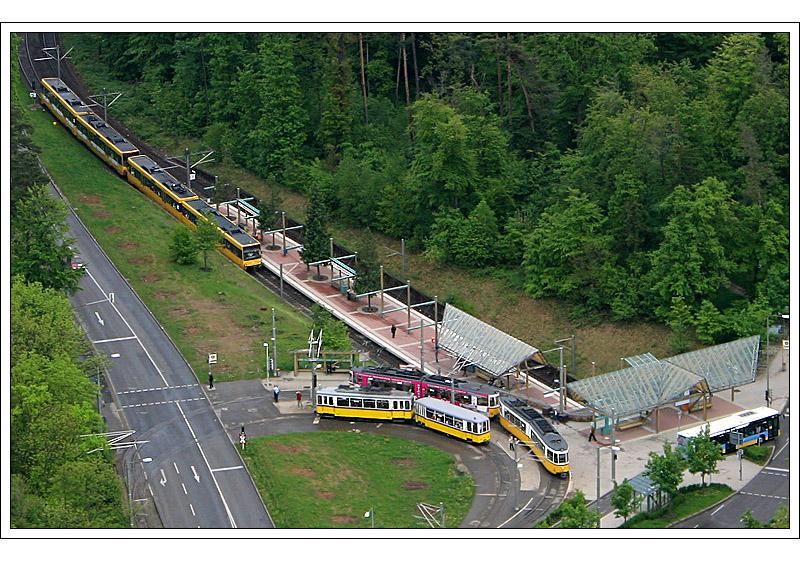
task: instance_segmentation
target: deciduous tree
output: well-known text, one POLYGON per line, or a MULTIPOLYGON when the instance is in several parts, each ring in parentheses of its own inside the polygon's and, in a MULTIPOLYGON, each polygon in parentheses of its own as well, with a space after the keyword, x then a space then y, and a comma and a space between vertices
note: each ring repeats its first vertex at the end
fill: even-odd
POLYGON ((646 474, 655 485, 664 493, 671 497, 676 494, 679 486, 683 479, 683 472, 687 467, 686 461, 680 452, 673 450, 671 444, 665 441, 663 447, 663 454, 659 454, 655 452, 651 452, 646 466, 646 474))
POLYGON ((700 473, 702 485, 705 485, 705 477, 717 472, 717 463, 725 457, 718 443, 710 438, 710 429, 707 424, 698 436, 693 438, 686 446, 686 450, 689 472, 693 474, 700 473))

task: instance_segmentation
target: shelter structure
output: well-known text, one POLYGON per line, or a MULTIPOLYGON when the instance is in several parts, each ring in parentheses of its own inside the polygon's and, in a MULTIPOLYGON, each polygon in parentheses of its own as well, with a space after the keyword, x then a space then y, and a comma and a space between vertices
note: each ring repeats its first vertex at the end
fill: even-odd
POLYGON ((450 304, 446 304, 438 335, 437 345, 450 353, 457 359, 452 372, 456 372, 471 366, 475 366, 493 378, 498 378, 515 372, 519 373, 520 365, 530 360, 540 364, 546 364, 546 360, 540 350, 462 311, 450 304))
POLYGON ((669 501, 669 497, 660 490, 644 472, 642 472, 632 478, 629 482, 633 488, 636 494, 641 500, 639 506, 639 511, 652 511, 669 501))
POLYGON ((660 360, 650 353, 625 358, 630 367, 567 384, 569 391, 578 396, 597 414, 610 418, 615 425, 622 420, 628 424, 643 423, 652 411, 656 412, 656 431, 658 431, 658 407, 672 404, 705 409, 712 393, 754 381, 756 373, 760 336, 753 336, 660 360))

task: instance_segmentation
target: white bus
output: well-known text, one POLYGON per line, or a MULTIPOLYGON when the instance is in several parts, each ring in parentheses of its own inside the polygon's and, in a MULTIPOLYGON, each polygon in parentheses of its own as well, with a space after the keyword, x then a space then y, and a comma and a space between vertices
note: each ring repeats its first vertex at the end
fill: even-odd
POLYGON ((707 427, 709 428, 709 436, 719 444, 725 454, 754 444, 758 444, 776 437, 780 434, 780 413, 773 409, 765 407, 758 407, 680 431, 677 437, 678 445, 686 445, 707 427), (731 433, 735 433, 732 438, 731 433))

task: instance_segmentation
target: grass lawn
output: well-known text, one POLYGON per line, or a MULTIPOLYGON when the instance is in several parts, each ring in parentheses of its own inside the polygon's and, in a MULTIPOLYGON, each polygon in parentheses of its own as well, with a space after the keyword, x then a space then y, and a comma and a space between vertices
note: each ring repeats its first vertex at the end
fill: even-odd
MULTIPOLYGON (((556 300, 530 298, 513 279, 520 277, 516 272, 484 274, 439 264, 422 253, 407 250, 407 277, 414 287, 431 296, 438 295, 440 301, 447 301, 505 332, 543 350, 553 348, 553 341, 575 334, 577 338, 577 377, 591 376, 591 363, 595 361, 597 374, 619 369, 621 357, 651 352, 659 358, 674 354, 670 347, 671 333, 664 325, 650 322, 607 322, 580 327, 568 320, 570 306, 556 300)), ((137 99, 136 86, 113 80, 93 55, 87 52, 80 33, 63 34, 65 43, 75 47, 72 57, 88 85, 95 89, 106 87, 110 90, 120 89, 127 92, 114 107, 115 114, 145 140, 168 152, 181 153, 184 147, 206 147, 201 140, 176 137, 148 116, 148 107, 137 99)), ((264 180, 224 159, 208 165, 208 170, 220 176, 221 181, 237 185, 263 199, 269 199, 273 187, 264 180)), ((330 232, 337 242, 355 251, 366 237, 373 238, 383 255, 400 248, 400 241, 374 232, 338 225, 329 225, 330 232)), ((305 216, 306 196, 277 185, 287 215, 302 221, 305 216)), ((389 272, 399 275, 401 271, 400 256, 384 257, 383 262, 389 272)), ((551 363, 558 364, 558 353, 547 355, 551 363)), ((568 351, 564 358, 569 368, 571 364, 568 351)))
POLYGON ((74 208, 108 255, 151 310, 200 377, 207 372, 207 353, 219 353, 214 375, 218 381, 263 376, 264 352, 262 343, 271 335, 271 307, 276 308, 279 366, 284 369, 292 368, 292 357, 288 350, 307 347, 307 337, 311 323, 310 319, 286 304, 217 252, 209 253, 210 272, 201 271, 202 255, 195 266, 180 266, 170 261, 168 247, 175 229, 182 225, 105 166, 59 124, 54 127, 52 115, 31 103, 24 85, 19 80, 12 80, 13 93, 25 115, 24 119, 34 126, 33 139, 42 149, 41 159, 74 208))
POLYGON ((403 528, 428 527, 424 520, 415 518, 419 513, 415 504, 422 502, 436 505, 444 501, 447 527, 458 527, 469 509, 473 498, 474 486, 471 476, 457 472, 453 456, 427 445, 402 439, 355 432, 313 432, 254 438, 249 440, 243 458, 278 528, 368 528, 372 524, 363 515, 373 507, 376 528, 403 528))
POLYGON ((728 485, 712 483, 705 487, 698 485, 693 485, 682 488, 672 501, 664 507, 655 511, 636 515, 619 528, 667 528, 673 523, 714 505, 734 492, 728 485))

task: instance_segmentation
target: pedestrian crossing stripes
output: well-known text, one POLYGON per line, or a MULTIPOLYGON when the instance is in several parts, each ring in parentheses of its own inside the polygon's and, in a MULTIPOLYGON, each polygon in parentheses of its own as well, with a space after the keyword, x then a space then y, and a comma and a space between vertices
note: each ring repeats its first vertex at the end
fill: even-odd
POLYGON ((176 400, 170 400, 155 402, 134 404, 124 405, 121 407, 126 408, 134 408, 141 407, 158 405, 175 403, 184 402, 196 401, 206 399, 203 397, 198 397, 196 398, 192 398, 176 400))
POLYGON ((188 384, 184 385, 161 387, 156 387, 143 389, 120 391, 122 392, 117 392, 117 395, 122 395, 126 394, 147 392, 158 391, 173 389, 185 388, 194 387, 198 386, 197 382, 192 384, 188 384))

